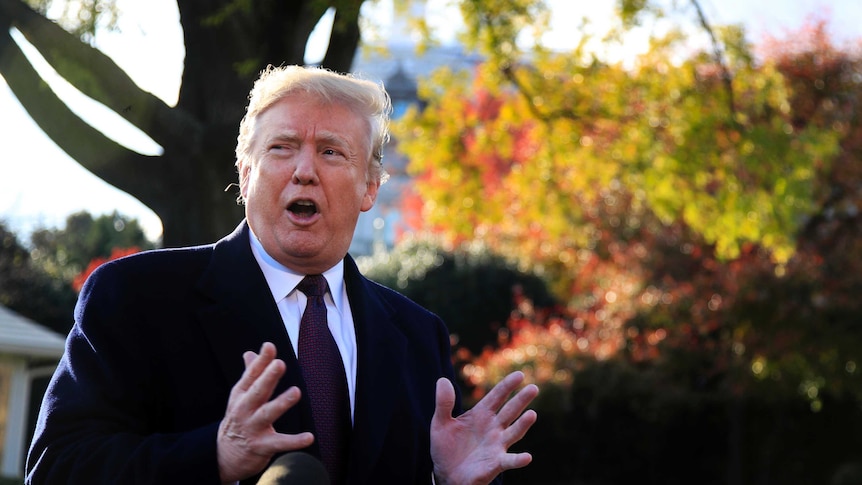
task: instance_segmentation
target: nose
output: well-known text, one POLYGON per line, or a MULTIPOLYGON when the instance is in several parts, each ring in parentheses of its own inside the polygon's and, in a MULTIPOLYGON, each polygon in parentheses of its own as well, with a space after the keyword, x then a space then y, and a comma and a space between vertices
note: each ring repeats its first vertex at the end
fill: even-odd
POLYGON ((301 185, 315 184, 319 181, 316 169, 316 153, 314 149, 305 145, 297 154, 294 159, 295 163, 292 182, 301 185))

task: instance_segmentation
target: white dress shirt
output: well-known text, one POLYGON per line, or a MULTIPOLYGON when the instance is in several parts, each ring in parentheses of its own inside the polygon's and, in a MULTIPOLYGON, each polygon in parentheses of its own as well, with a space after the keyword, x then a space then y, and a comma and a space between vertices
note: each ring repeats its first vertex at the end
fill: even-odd
MULTIPOLYGON (((253 254, 262 271, 285 326, 295 357, 298 353, 299 326, 307 301, 306 296, 295 288, 306 275, 292 271, 275 260, 267 253, 251 230, 250 241, 253 254)), ((323 273, 331 290, 324 297, 327 309, 327 324, 341 355, 347 380, 352 421, 353 416, 355 397, 356 369, 356 333, 343 276, 344 264, 341 260, 338 264, 323 273)))

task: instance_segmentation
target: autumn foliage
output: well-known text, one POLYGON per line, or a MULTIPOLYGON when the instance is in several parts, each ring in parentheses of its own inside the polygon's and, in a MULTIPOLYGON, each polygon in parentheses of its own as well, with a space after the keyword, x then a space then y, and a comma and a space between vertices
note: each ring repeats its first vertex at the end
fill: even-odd
POLYGON ((130 247, 128 248, 113 248, 110 255, 107 257, 97 257, 90 261, 84 270, 73 278, 73 288, 79 293, 90 274, 103 264, 107 262, 140 252, 142 250, 137 247, 130 247))
POLYGON ((413 220, 456 244, 477 240, 544 276, 565 304, 546 309, 518 296, 506 328, 478 356, 463 349, 455 354, 473 400, 509 371, 519 368, 544 389, 540 405, 555 420, 533 444, 556 463, 578 463, 548 471, 548 478, 576 477, 609 483, 744 483, 745 477, 771 475, 780 483, 825 483, 852 468, 862 426, 856 411, 862 400, 858 382, 862 360, 862 239, 859 210, 862 205, 862 56, 858 48, 833 45, 824 20, 814 20, 798 32, 766 40, 753 52, 733 29, 725 30, 723 64, 709 54, 675 55, 684 38, 678 32, 654 39, 650 50, 629 65, 603 62, 580 51, 560 55, 541 51, 531 61, 494 59, 465 75, 442 71, 424 87, 429 105, 397 130, 417 181, 413 220), (632 455, 620 458, 632 468, 592 469, 604 442, 610 458, 630 446, 632 455), (665 469, 661 456, 689 455, 692 465, 665 469), (626 439, 585 433, 589 429, 607 429, 626 439), (630 430, 613 429, 613 423, 629 422, 630 430), (844 426, 826 426, 828 420, 843 422, 844 426), (706 445, 705 435, 722 443, 706 445))

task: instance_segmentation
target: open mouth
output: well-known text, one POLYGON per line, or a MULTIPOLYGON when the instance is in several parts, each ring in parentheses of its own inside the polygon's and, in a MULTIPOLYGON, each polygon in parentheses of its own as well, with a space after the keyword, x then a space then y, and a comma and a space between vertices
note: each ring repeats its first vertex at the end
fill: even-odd
POLYGON ((307 218, 314 215, 319 212, 316 205, 314 202, 306 200, 300 200, 293 203, 288 207, 288 211, 297 216, 303 218, 307 218))

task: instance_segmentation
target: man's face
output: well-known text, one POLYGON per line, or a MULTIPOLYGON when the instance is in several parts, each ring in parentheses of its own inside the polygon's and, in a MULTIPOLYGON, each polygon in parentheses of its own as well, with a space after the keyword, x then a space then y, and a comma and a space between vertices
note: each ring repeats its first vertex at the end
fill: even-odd
POLYGON ((319 101, 312 96, 290 95, 274 104, 258 117, 252 141, 250 160, 243 160, 239 167, 241 192, 245 199, 248 223, 268 254, 292 270, 307 274, 319 274, 337 264, 347 253, 360 211, 368 211, 375 202, 379 183, 368 178, 370 151, 370 128, 365 119, 343 106, 319 101))

